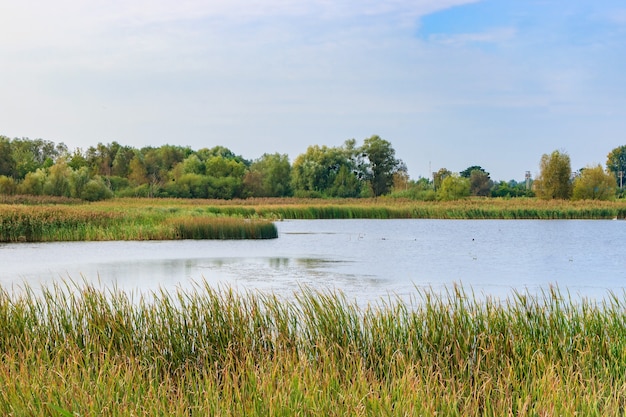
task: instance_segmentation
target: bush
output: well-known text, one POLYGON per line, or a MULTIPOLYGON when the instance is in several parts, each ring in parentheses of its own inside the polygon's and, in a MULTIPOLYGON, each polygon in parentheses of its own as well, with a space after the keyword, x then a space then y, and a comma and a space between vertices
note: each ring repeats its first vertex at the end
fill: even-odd
POLYGON ((46 180, 46 175, 44 169, 37 169, 36 171, 27 173, 24 179, 18 186, 18 190, 17 190, 19 194, 40 195, 44 195, 44 184, 46 180))
POLYGON ((312 198, 321 198, 323 197, 321 193, 317 191, 300 190, 296 190, 294 194, 295 199, 296 198, 305 198, 303 199, 312 198))
POLYGON ((97 201, 107 199, 113 197, 113 192, 106 186, 102 180, 98 178, 90 180, 84 187, 80 196, 83 199, 87 201, 97 201))
POLYGON ((0 175, 0 194, 8 195, 12 195, 16 193, 17 189, 17 185, 13 179, 13 178, 2 175, 0 175))
POLYGON ((442 181, 441 186, 437 193, 437 197, 439 200, 446 201, 459 199, 467 197, 470 195, 470 182, 467 178, 461 177, 457 175, 453 175, 447 177, 442 181))

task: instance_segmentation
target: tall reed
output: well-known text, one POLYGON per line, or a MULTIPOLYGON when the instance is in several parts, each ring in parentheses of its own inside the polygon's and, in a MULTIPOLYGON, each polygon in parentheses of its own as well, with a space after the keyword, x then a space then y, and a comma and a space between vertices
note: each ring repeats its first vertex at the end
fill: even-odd
MULTIPOLYGON (((391 198, 361 199, 332 199, 260 198, 244 200, 170 200, 166 199, 149 203, 160 206, 194 207, 208 213, 251 218, 256 216, 272 219, 336 219, 369 218, 377 219, 398 218, 470 219, 626 219, 626 201, 581 201, 553 200, 549 201, 527 198, 510 199, 496 198, 474 198, 465 200, 442 202, 428 202, 391 198)), ((140 207, 146 204, 145 200, 135 199, 120 199, 96 203, 101 207, 123 204, 130 207, 140 207)))
POLYGON ((82 415, 434 415, 621 415, 626 403, 626 304, 623 296, 611 295, 601 302, 574 300, 554 287, 539 294, 515 293, 505 300, 480 299, 456 286, 440 294, 431 290, 417 290, 412 304, 390 298, 365 307, 339 293, 302 289, 292 301, 261 293, 237 293, 230 289, 215 289, 203 282, 193 290, 134 295, 114 289, 99 289, 87 284, 66 283, 45 287, 40 292, 27 287, 21 292, 0 291, 0 413, 7 415, 54 415, 59 410, 82 415))
POLYGON ((173 239, 180 238, 265 238, 278 236, 274 226, 260 220, 295 219, 412 218, 459 219, 624 219, 626 215, 626 202, 546 201, 531 199, 474 199, 452 202, 421 202, 388 198, 370 199, 336 199, 330 200, 308 199, 256 199, 232 201, 218 200, 136 199, 116 199, 93 203, 78 204, 74 201, 56 200, 33 200, 26 206, 17 196, 7 204, 0 204, 0 241, 111 240, 173 239))
POLYGON ((252 219, 245 219, 241 217, 225 217, 220 215, 185 211, 174 208, 167 210, 156 210, 147 205, 141 210, 123 210, 123 206, 112 210, 106 210, 90 205, 50 205, 36 206, 14 205, 0 205, 0 242, 39 241, 125 240, 214 239, 257 239, 276 238, 278 234, 275 225, 266 220, 256 218, 252 219))

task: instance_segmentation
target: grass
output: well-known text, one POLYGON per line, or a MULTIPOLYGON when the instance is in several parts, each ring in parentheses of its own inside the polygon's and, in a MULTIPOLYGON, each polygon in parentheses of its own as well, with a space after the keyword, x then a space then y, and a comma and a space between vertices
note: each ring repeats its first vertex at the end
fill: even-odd
POLYGON ((55 204, 38 206, 13 204, 0 206, 0 242, 126 240, 214 239, 261 239, 277 237, 277 230, 274 224, 264 219, 247 219, 240 217, 180 210, 176 208, 165 210, 154 210, 146 204, 141 210, 130 210, 121 205, 116 208, 101 208, 91 205, 77 205, 55 204))
POLYGON ((286 198, 255 198, 257 199, 234 200, 115 199, 95 204, 102 209, 123 206, 133 210, 148 206, 157 209, 177 207, 181 209, 193 208, 199 212, 251 218, 259 217, 272 220, 283 219, 340 219, 363 218, 379 219, 400 218, 459 219, 626 219, 626 201, 597 201, 541 200, 532 198, 505 199, 497 198, 472 198, 464 200, 444 202, 426 202, 392 198, 362 199, 308 199, 286 198))
POLYGON ((458 286, 440 294, 429 290, 417 291, 413 303, 405 304, 392 298, 364 308, 337 293, 303 290, 291 301, 260 293, 238 294, 229 289, 214 289, 203 283, 191 290, 135 296, 113 289, 98 289, 86 284, 65 283, 45 288, 37 293, 28 287, 18 294, 0 293, 0 413, 7 415, 214 415, 229 416, 352 415, 565 416, 622 415, 626 402, 626 301, 613 294, 601 302, 574 301, 555 288, 538 295, 515 293, 505 300, 477 299, 458 286))
POLYGON ((270 222, 285 219, 341 219, 364 218, 379 219, 402 218, 469 219, 626 219, 626 201, 611 202, 521 199, 470 199, 452 202, 420 202, 391 198, 365 199, 288 199, 209 200, 159 199, 116 199, 93 203, 81 203, 75 200, 52 198, 47 199, 13 196, 0 203, 0 242, 78 240, 214 239, 277 238, 277 228, 270 222))

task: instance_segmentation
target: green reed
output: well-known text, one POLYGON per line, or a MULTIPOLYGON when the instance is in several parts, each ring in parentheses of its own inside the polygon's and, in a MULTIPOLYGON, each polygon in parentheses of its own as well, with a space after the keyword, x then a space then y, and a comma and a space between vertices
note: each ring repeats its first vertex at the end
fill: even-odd
POLYGON ((471 199, 453 202, 421 202, 388 198, 368 199, 340 199, 324 200, 289 199, 209 200, 145 199, 116 199, 93 203, 78 203, 74 201, 23 199, 16 197, 0 205, 0 242, 32 241, 91 240, 202 239, 277 238, 276 227, 267 221, 281 219, 347 219, 360 218, 383 219, 421 218, 444 219, 624 219, 626 215, 626 202, 550 201, 531 199, 471 199))
POLYGON ((515 293, 503 300, 476 297, 457 286, 440 293, 433 290, 417 290, 412 303, 390 298, 364 307, 339 293, 302 289, 291 301, 263 293, 237 293, 230 289, 214 289, 204 282, 192 290, 136 295, 115 289, 99 289, 87 284, 63 283, 36 290, 26 287, 21 291, 0 291, 0 411, 4 415, 54 415, 61 412, 89 415, 471 415, 621 415, 626 403, 626 304, 622 296, 610 295, 601 302, 573 299, 554 288, 539 294, 515 293))
POLYGON ((230 217, 184 210, 174 207, 167 209, 155 209, 147 205, 140 210, 128 210, 122 205, 112 210, 90 205, 50 205, 36 206, 14 205, 0 205, 0 242, 41 241, 127 240, 211 239, 254 239, 277 238, 277 230, 275 225, 266 220, 255 218, 230 217))
POLYGON ((230 217, 201 217, 197 216, 189 218, 177 218, 170 220, 170 224, 174 227, 175 238, 186 239, 268 239, 277 237, 277 230, 276 226, 268 221, 246 219, 230 217))
POLYGON ((626 218, 626 201, 580 201, 524 199, 478 198, 446 202, 427 202, 388 198, 366 199, 272 199, 268 198, 236 201, 221 201, 211 200, 206 203, 211 206, 206 209, 213 213, 244 216, 257 216, 273 219, 342 219, 365 218, 377 219, 404 218, 453 219, 611 219, 615 218, 622 219, 626 218))

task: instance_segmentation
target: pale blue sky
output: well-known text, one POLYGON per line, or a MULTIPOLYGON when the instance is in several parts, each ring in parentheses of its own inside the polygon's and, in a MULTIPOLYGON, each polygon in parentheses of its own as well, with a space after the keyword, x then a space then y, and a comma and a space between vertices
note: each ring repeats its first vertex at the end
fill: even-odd
POLYGON ((266 152, 287 153, 292 160, 310 145, 340 146, 348 138, 363 139, 375 133, 391 142, 414 179, 443 167, 458 172, 472 165, 481 165, 497 180, 523 180, 526 169, 536 175, 541 155, 557 149, 570 153, 574 170, 597 162, 604 165, 609 151, 626 143, 626 4, 621 0, 483 0, 351 0, 343 1, 247 0, 57 0, 0 0, 0 134, 12 137, 42 138, 81 148, 114 141, 133 146, 173 144, 199 148, 223 145, 251 160, 266 152))

